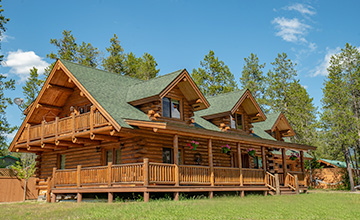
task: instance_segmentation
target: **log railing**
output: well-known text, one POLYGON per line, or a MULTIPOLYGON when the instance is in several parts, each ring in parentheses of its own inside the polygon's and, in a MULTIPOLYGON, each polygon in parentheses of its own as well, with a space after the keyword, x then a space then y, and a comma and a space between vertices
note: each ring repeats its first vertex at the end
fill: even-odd
MULTIPOLYGON (((146 158, 143 163, 137 163, 114 165, 110 163, 106 166, 92 167, 81 167, 81 164, 75 169, 68 169, 58 170, 54 167, 53 174, 53 188, 56 187, 75 186, 80 187, 90 185, 104 185, 111 186, 114 184, 137 184, 146 186, 150 184, 185 185, 210 185, 211 181, 211 170, 209 166, 180 165, 170 164, 149 162, 146 158), (179 179, 176 178, 176 172, 179 171, 179 179)), ((273 186, 272 180, 265 179, 264 172, 262 169, 244 169, 224 167, 214 167, 214 179, 215 185, 227 185, 260 184, 265 185, 265 182, 273 186), (241 173, 243 174, 243 178, 241 178, 241 173)))
POLYGON ((238 168, 218 167, 214 167, 215 184, 240 184, 240 169, 238 168))
POLYGON ((185 165, 181 165, 179 166, 180 178, 180 183, 185 184, 210 184, 210 168, 206 166, 201 166, 185 165))
POLYGON ((271 190, 276 191, 277 184, 276 181, 275 175, 272 174, 268 172, 266 172, 265 177, 265 182, 266 186, 268 186, 271 190))
POLYGON ((297 175, 298 177, 298 179, 299 185, 304 186, 308 185, 307 184, 305 178, 305 174, 303 172, 299 171, 290 171, 289 174, 290 172, 293 176, 297 175))
POLYGON ((243 178, 244 184, 264 184, 264 170, 260 169, 253 169, 243 168, 242 170, 243 174, 243 178))
POLYGON ((154 163, 149 163, 149 183, 171 184, 173 184, 175 183, 175 166, 174 164, 154 163))
POLYGON ((23 132, 20 138, 19 137, 19 142, 30 141, 51 137, 59 135, 59 136, 64 135, 70 134, 73 132, 79 132, 83 131, 88 130, 92 127, 95 128, 104 126, 108 124, 107 120, 103 116, 99 111, 92 111, 86 113, 75 115, 68 117, 60 118, 62 119, 57 118, 53 121, 47 122, 43 122, 37 125, 32 125, 28 124, 27 127, 23 132))
POLYGON ((294 190, 296 190, 296 187, 295 178, 292 174, 288 173, 287 174, 285 178, 285 183, 284 181, 285 186, 287 186, 294 190))

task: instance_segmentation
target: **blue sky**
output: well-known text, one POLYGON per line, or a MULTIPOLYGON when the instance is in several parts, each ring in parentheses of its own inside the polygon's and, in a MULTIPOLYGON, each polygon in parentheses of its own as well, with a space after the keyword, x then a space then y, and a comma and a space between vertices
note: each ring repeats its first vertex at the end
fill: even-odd
MULTIPOLYGON (((267 72, 278 53, 286 52, 293 61, 297 63, 298 77, 303 85, 314 99, 314 104, 321 107, 322 88, 327 65, 331 55, 338 52, 347 42, 359 48, 360 31, 358 27, 360 2, 356 1, 272 1, 268 0, 256 1, 204 1, 162 0, 142 1, 78 0, 74 1, 16 0, 3 0, 4 15, 12 20, 6 25, 7 31, 3 37, 1 53, 5 55, 4 65, 0 67, 2 74, 6 74, 11 78, 18 80, 16 91, 7 93, 13 98, 22 96, 21 89, 31 67, 35 66, 41 70, 51 62, 45 55, 56 49, 49 42, 51 38, 60 38, 63 30, 71 30, 78 43, 85 41, 100 49, 106 56, 105 49, 114 33, 118 35, 125 52, 133 51, 139 57, 146 51, 156 58, 161 75, 185 67, 190 73, 193 68, 198 68, 201 61, 210 49, 227 65, 238 81, 244 64, 243 58, 253 53, 257 54, 261 62, 266 64, 264 72, 267 72)), ((7 115, 9 122, 14 125, 20 125, 21 112, 15 106, 9 106, 7 115)))

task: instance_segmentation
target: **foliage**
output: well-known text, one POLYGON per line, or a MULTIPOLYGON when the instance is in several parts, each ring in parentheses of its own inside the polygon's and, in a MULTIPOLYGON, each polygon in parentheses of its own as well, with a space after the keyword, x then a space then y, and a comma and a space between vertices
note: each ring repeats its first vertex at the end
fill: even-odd
POLYGON ((359 144, 359 114, 358 109, 360 98, 360 54, 358 49, 348 44, 346 44, 339 54, 333 55, 330 60, 330 65, 328 69, 329 74, 326 78, 323 90, 324 96, 322 100, 323 106, 323 112, 321 116, 322 126, 329 146, 333 146, 328 150, 331 152, 342 152, 347 166, 349 178, 351 185, 351 189, 354 190, 354 186, 350 164, 350 158, 349 147, 356 146, 359 144))
POLYGON ((95 48, 89 43, 82 42, 82 43, 77 49, 77 62, 80 64, 91 67, 97 67, 98 63, 98 60, 99 52, 97 48, 95 48))
MULTIPOLYGON (((0 42, 2 38, 4 33, 6 30, 5 25, 10 19, 5 17, 3 13, 4 9, 3 10, 2 5, 0 5, 0 42)), ((0 62, 4 60, 3 59, 4 55, 0 54, 0 62)), ((0 50, 1 48, 1 43, 0 45, 0 50)), ((1 0, 0 1, 1 3, 1 0)))
POLYGON ((124 61, 125 63, 125 57, 124 50, 121 46, 117 36, 118 35, 114 34, 114 37, 110 39, 110 43, 111 43, 110 47, 106 48, 106 50, 109 54, 110 55, 102 60, 102 64, 103 68, 107 71, 116 73, 120 74, 124 74, 125 66, 124 61))
POLYGON ((231 148, 227 143, 225 146, 221 146, 222 153, 226 153, 231 152, 231 148))
POLYGON ((191 74, 193 79, 199 88, 202 93, 207 96, 213 96, 218 94, 225 93, 237 90, 237 85, 235 81, 234 76, 230 71, 227 65, 217 57, 215 57, 214 51, 210 50, 209 54, 205 55, 204 60, 200 62, 201 67, 197 69, 194 68, 192 74, 191 74))
POLYGON ((22 154, 20 158, 20 161, 17 161, 15 165, 11 166, 12 169, 15 170, 19 179, 23 179, 25 180, 24 191, 24 202, 26 197, 27 183, 29 178, 33 176, 36 170, 35 164, 35 156, 34 155, 25 153, 26 154, 22 154))
POLYGON ((128 203, 124 205, 101 203, 85 203, 77 204, 66 202, 54 204, 38 203, 33 202, 4 204, 0 205, 0 210, 3 219, 145 219, 249 219, 352 219, 360 219, 360 202, 358 194, 324 192, 319 190, 315 193, 287 196, 266 196, 254 195, 241 198, 238 196, 216 197, 212 199, 190 199, 182 200, 177 202, 164 200, 158 200, 147 203, 128 203))
POLYGON ((36 98, 39 93, 44 82, 44 81, 43 77, 38 74, 38 69, 34 67, 30 70, 30 75, 22 88, 23 90, 23 94, 25 98, 24 104, 21 107, 22 111, 24 111, 36 98))
POLYGON ((265 66, 265 63, 261 64, 259 64, 259 59, 256 54, 251 53, 251 54, 248 58, 244 58, 245 63, 243 67, 242 74, 240 78, 240 82, 242 90, 243 89, 249 89, 256 100, 261 107, 265 102, 264 98, 265 88, 265 77, 262 70, 265 66))
POLYGON ((196 150, 199 144, 199 142, 197 142, 193 140, 193 142, 192 140, 189 144, 188 142, 187 145, 189 148, 189 149, 194 150, 196 150))

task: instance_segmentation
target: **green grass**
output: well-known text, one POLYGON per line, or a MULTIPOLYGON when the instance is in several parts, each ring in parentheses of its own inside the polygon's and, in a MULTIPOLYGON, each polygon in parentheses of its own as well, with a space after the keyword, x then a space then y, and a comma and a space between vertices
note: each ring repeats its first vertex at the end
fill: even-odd
POLYGON ((342 193, 321 193, 316 193, 296 195, 270 196, 265 197, 258 195, 247 196, 242 198, 236 196, 220 197, 216 197, 212 200, 206 199, 188 199, 176 202, 165 200, 153 200, 148 203, 138 202, 120 202, 111 204, 101 203, 83 203, 79 204, 67 202, 52 204, 32 202, 7 204, 0 204, 0 218, 5 219, 108 219, 216 219, 360 219, 360 194, 342 193))

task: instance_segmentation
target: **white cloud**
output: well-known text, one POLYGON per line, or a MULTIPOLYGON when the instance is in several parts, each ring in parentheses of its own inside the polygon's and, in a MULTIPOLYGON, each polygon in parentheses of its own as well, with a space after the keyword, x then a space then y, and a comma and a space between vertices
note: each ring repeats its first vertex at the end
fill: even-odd
POLYGON ((17 132, 15 131, 9 134, 5 134, 5 136, 8 140, 12 141, 10 140, 14 139, 15 136, 17 132))
POLYGON ((310 75, 314 77, 317 76, 327 76, 328 74, 327 69, 330 65, 330 60, 332 56, 340 52, 340 47, 336 47, 338 48, 332 49, 327 48, 327 51, 324 58, 320 63, 315 69, 312 75, 310 75))
POLYGON ((303 85, 301 86, 305 89, 308 89, 308 85, 303 85))
POLYGON ((286 10, 293 11, 291 10, 297 11, 303 15, 304 16, 308 15, 312 15, 316 14, 316 12, 314 8, 308 5, 300 4, 301 3, 297 3, 292 5, 291 5, 284 8, 286 10))
POLYGON ((5 59, 4 66, 10 67, 10 69, 9 73, 18 76, 20 79, 20 81, 25 81, 29 75, 30 70, 34 67, 38 68, 39 73, 43 73, 45 68, 49 66, 50 64, 45 61, 40 57, 36 55, 34 51, 23 51, 19 49, 20 50, 9 52, 6 58, 5 59))
POLYGON ((276 25, 275 26, 275 27, 278 31, 275 36, 280 36, 282 39, 288 42, 297 43, 308 43, 306 39, 305 38, 306 33, 307 35, 307 30, 311 28, 312 27, 308 25, 304 23, 303 23, 296 18, 290 19, 282 17, 277 17, 271 22, 276 25))

